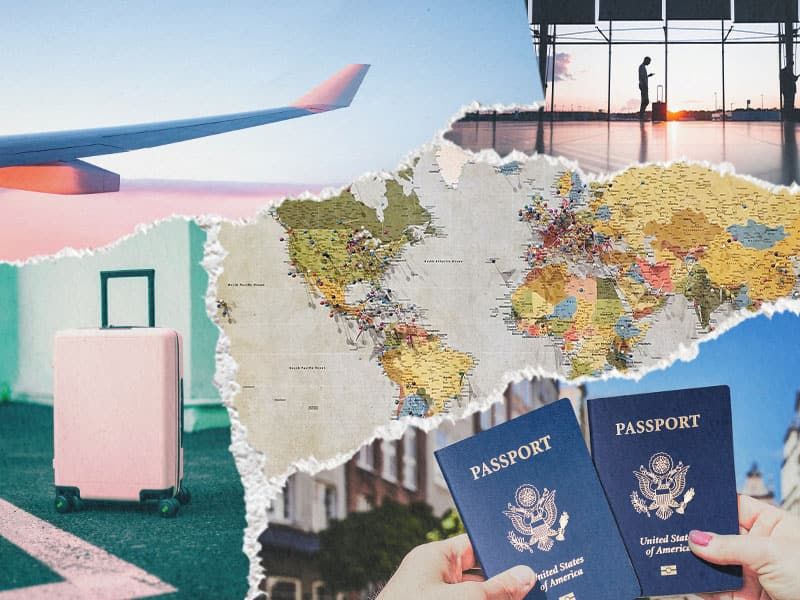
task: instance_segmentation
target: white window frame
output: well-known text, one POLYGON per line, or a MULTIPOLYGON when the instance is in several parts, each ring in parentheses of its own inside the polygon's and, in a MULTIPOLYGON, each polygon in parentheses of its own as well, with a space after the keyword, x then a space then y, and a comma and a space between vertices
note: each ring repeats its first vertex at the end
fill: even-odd
POLYGON ((392 483, 397 483, 398 479, 398 463, 397 446, 395 440, 382 440, 381 443, 382 456, 381 475, 383 479, 392 483), (390 470, 390 464, 392 467, 390 470))
MULTIPOLYGON (((315 580, 312 584, 312 600, 319 600, 319 588, 325 587, 326 583, 322 580, 315 580)), ((341 592, 337 592, 334 596, 337 600, 344 599, 344 594, 341 592)))
POLYGON ((328 484, 324 484, 323 495, 323 513, 325 517, 326 527, 330 524, 331 521, 338 518, 339 514, 338 507, 339 497, 338 488, 334 485, 328 484), (330 490, 332 493, 332 504, 329 514, 328 493, 330 490))
POLYGON ((293 522, 294 514, 295 481, 293 477, 289 477, 282 493, 283 495, 283 517, 286 522, 293 522))
POLYGON ((355 508, 356 512, 365 512, 370 510, 374 507, 370 501, 366 494, 360 493, 356 497, 356 506, 355 508))
POLYGON ((417 455, 418 457, 417 446, 417 431, 410 427, 406 432, 402 442, 402 461, 403 465, 402 470, 402 477, 403 485, 406 489, 417 492, 418 484, 419 473, 417 455), (410 470, 413 470, 413 475, 408 474, 410 470))
POLYGON ((269 576, 267 579, 266 591, 270 598, 272 597, 272 588, 279 583, 291 583, 295 585, 295 600, 302 600, 302 581, 298 578, 282 576, 269 576))
POLYGON ((358 467, 368 471, 373 472, 375 468, 375 455, 373 443, 371 442, 363 446, 358 451, 356 463, 358 467))
POLYGON ((291 475, 287 480, 282 490, 277 493, 268 510, 268 520, 275 523, 288 524, 292 522, 294 511, 294 479, 291 475))

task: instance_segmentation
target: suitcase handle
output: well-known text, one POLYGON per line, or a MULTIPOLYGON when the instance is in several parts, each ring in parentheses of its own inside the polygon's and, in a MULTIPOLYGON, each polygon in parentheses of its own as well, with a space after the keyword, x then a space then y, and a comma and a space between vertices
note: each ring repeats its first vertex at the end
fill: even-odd
POLYGON ((148 292, 148 327, 155 327, 154 285, 155 273, 154 269, 132 269, 128 270, 100 271, 100 276, 101 298, 101 328, 105 329, 115 327, 108 324, 108 280, 112 278, 126 278, 143 277, 147 278, 148 292))
POLYGON ((657 101, 659 102, 663 102, 664 100, 664 86, 660 83, 657 87, 657 101))

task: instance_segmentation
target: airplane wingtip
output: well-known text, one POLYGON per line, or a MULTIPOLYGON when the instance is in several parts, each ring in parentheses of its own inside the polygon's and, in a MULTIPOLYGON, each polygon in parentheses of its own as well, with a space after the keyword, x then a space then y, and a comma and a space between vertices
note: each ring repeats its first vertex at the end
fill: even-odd
POLYGON ((293 102, 292 107, 303 108, 316 112, 321 112, 346 107, 351 104, 371 64, 354 63, 345 67, 324 82, 293 102))

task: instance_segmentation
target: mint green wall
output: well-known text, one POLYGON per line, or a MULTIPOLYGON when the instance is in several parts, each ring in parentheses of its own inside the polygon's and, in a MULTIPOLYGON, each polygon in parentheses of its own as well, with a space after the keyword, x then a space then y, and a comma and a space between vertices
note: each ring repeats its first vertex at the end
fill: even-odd
POLYGON ((19 330, 18 307, 18 275, 16 267, 6 264, 0 264, 0 401, 4 400, 9 393, 13 393, 13 386, 17 378, 19 358, 19 330))
POLYGON ((189 222, 190 266, 191 348, 191 382, 190 399, 219 400, 218 391, 213 383, 215 368, 215 351, 219 331, 206 314, 205 299, 208 282, 207 274, 201 265, 207 233, 193 221, 189 222))

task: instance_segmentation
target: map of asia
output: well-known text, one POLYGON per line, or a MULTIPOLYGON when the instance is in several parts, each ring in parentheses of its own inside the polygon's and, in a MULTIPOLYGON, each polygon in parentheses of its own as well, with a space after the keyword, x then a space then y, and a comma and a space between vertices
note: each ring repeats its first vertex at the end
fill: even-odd
POLYGON ((586 176, 567 163, 541 156, 501 162, 484 160, 444 141, 420 152, 396 173, 366 177, 325 198, 289 198, 265 211, 254 223, 221 225, 218 238, 226 254, 217 283, 217 320, 229 338, 240 389, 234 401, 253 448, 265 450, 267 476, 280 476, 299 458, 329 459, 371 438, 378 427, 401 417, 457 416, 500 394, 514 374, 525 371, 575 380, 615 372, 631 374, 666 364, 682 349, 766 306, 800 297, 800 205, 786 188, 773 190, 748 179, 695 164, 637 166, 603 179, 586 176))

